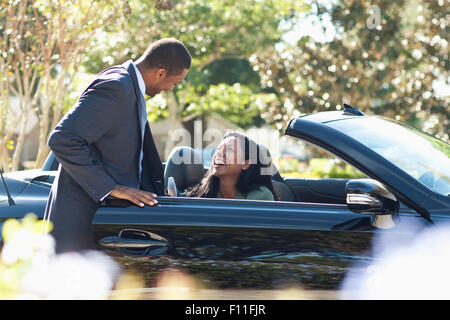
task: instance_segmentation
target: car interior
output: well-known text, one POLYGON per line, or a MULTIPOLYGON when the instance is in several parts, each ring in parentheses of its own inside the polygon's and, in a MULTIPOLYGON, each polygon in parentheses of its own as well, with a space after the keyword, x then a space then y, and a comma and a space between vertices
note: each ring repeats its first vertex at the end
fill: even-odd
MULTIPOLYGON (((319 179, 297 178, 283 178, 273 163, 273 161, 270 161, 272 166, 272 181, 274 189, 277 194, 280 202, 281 201, 323 203, 346 204, 345 187, 348 179, 319 179)), ((184 146, 175 148, 169 156, 165 166, 165 186, 169 188, 169 178, 172 177, 175 183, 176 189, 173 195, 182 196, 188 190, 199 183, 209 168, 204 166, 201 158, 195 150, 189 147, 184 146)), ((266 147, 260 146, 266 151, 269 158, 270 154, 266 147)))
MULTIPOLYGON (((283 178, 271 160, 272 166, 272 181, 274 189, 278 196, 279 201, 340 204, 346 204, 346 198, 345 189, 348 179, 316 178, 283 178)), ((176 189, 173 195, 182 196, 191 188, 199 183, 209 168, 204 166, 201 158, 197 152, 192 148, 184 146, 175 148, 169 156, 167 161, 164 165, 165 187, 169 187, 169 177, 173 178, 176 189), (181 161, 188 158, 191 161, 181 161)), ((42 169, 44 171, 56 171, 58 167, 58 161, 51 152, 42 169)), ((267 155, 270 157, 269 151, 264 146, 260 146, 267 151, 267 155)), ((53 180, 55 176, 50 176, 49 179, 53 180)), ((51 184, 53 181, 46 180, 51 184)))

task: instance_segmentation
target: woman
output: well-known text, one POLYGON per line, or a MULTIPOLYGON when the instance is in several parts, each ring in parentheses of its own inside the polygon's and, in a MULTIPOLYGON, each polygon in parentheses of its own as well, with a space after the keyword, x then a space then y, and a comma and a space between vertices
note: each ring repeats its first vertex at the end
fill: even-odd
POLYGON ((244 135, 238 132, 230 132, 224 136, 215 153, 212 160, 212 165, 200 183, 193 188, 186 196, 191 197, 218 198, 238 199, 261 200, 278 200, 275 194, 272 183, 270 171, 271 163, 269 157, 266 161, 262 161, 259 146, 253 141, 244 135))

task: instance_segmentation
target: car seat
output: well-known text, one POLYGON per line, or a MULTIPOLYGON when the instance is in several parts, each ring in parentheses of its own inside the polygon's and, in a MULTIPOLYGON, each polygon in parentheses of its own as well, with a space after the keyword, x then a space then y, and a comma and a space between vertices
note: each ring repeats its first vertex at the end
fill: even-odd
POLYGON ((169 188, 169 178, 173 177, 176 187, 176 195, 179 196, 188 188, 193 186, 199 183, 203 177, 205 170, 200 156, 193 148, 185 146, 179 147, 172 150, 165 165, 164 178, 165 187, 169 188))
POLYGON ((289 187, 285 183, 278 170, 274 164, 271 157, 269 150, 263 145, 259 144, 260 150, 260 155, 262 163, 271 163, 272 184, 275 192, 277 195, 279 201, 297 201, 295 195, 289 187))

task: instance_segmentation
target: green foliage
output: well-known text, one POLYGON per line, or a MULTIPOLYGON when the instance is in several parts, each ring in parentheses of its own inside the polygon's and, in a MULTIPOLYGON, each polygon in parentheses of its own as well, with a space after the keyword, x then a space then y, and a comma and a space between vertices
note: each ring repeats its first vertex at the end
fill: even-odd
POLYGON ((210 85, 205 94, 200 95, 196 92, 194 87, 190 87, 180 92, 183 96, 184 102, 187 106, 182 115, 185 116, 201 110, 202 113, 215 112, 223 116, 232 122, 245 129, 255 125, 262 125, 264 122, 260 115, 260 109, 278 98, 274 95, 264 94, 253 94, 249 87, 236 83, 232 85, 221 83, 216 85, 210 85))
POLYGON ((155 97, 147 100, 146 102, 148 121, 153 122, 169 117, 169 111, 167 105, 167 103, 165 99, 161 98, 161 96, 157 96, 155 97))
MULTIPOLYGON (((176 37, 188 46, 193 58, 193 65, 186 80, 175 93, 181 106, 180 114, 187 115, 202 114, 216 108, 197 103, 209 101, 209 86, 223 83, 231 86, 238 83, 251 89, 248 94, 275 92, 278 102, 273 99, 260 110, 260 116, 280 129, 290 117, 317 111, 340 109, 345 102, 354 105, 366 112, 397 118, 448 140, 449 110, 449 97, 437 97, 432 86, 435 79, 448 79, 448 18, 442 1, 380 1, 376 3, 380 10, 380 25, 369 29, 371 1, 340 1, 322 6, 315 4, 309 6, 300 1, 209 1, 205 0, 163 1, 136 1, 124 6, 124 15, 114 28, 108 27, 106 34, 90 53, 86 66, 94 73, 109 65, 129 59, 137 59, 151 41, 164 37, 176 37), (302 37, 297 44, 283 43, 281 39, 285 30, 279 27, 281 23, 293 26, 304 17, 307 10, 309 15, 330 16, 337 35, 329 42, 320 43, 309 37, 302 37), (276 49, 274 44, 284 44, 276 49)), ((250 111, 245 119, 244 123, 250 123, 254 120, 250 111)), ((168 112, 164 111, 154 118, 167 116, 168 112)), ((229 94, 230 90, 226 89, 223 95, 229 94)))
POLYGON ((184 43, 192 54, 194 67, 203 66, 217 58, 232 57, 245 57, 266 46, 271 46, 278 41, 281 33, 277 26, 283 18, 289 15, 291 9, 295 8, 295 1, 291 0, 279 1, 268 0, 264 1, 206 0, 160 1, 147 1, 142 0, 124 4, 124 17, 118 17, 118 23, 113 27, 107 29, 109 37, 98 42, 98 47, 91 52, 88 66, 92 67, 91 71, 96 72, 103 67, 129 59, 136 59, 147 47, 152 42, 163 37, 175 37, 184 43), (114 41, 104 41, 110 39, 114 41))
POLYGON ((36 161, 37 166, 41 166, 48 152, 46 142, 49 134, 59 120, 67 104, 71 102, 67 95, 74 76, 77 72, 84 52, 95 32, 112 21, 112 17, 117 16, 116 6, 122 0, 98 0, 93 2, 86 0, 42 0, 36 1, 23 0, 19 1, 3 1, 0 15, 0 96, 3 101, 0 105, 0 140, 2 147, 0 151, 0 161, 5 166, 10 156, 3 148, 5 141, 9 139, 18 132, 12 163, 12 170, 18 170, 24 140, 25 126, 32 125, 27 121, 29 112, 35 112, 40 121, 39 135, 40 133, 39 149, 36 161), (18 99, 18 110, 14 109, 9 99, 14 96, 18 99))
MULTIPOLYGON (((448 81, 449 76, 448 41, 448 28, 449 24, 448 5, 443 1, 377 1, 376 4, 380 10, 380 23, 373 28, 369 25, 371 17, 369 6, 374 5, 373 1, 338 1, 326 8, 314 5, 311 14, 325 17, 328 13, 337 35, 329 42, 318 42, 308 37, 301 38, 297 44, 283 43, 280 50, 271 50, 265 56, 255 55, 252 61, 259 70, 263 86, 274 88, 287 108, 280 106, 276 113, 294 115, 313 112, 340 109, 347 103, 356 106, 364 112, 383 115, 416 125, 446 140, 448 136, 450 121, 449 95, 438 97, 433 90, 433 81, 441 79, 448 81)), ((304 19, 299 14, 298 19, 304 19)))
POLYGON ((202 70, 202 73, 206 74, 205 80, 210 84, 214 84, 225 83, 231 85, 237 82, 245 85, 250 88, 253 92, 257 92, 261 91, 261 80, 258 73, 254 70, 248 59, 221 59, 221 60, 212 62, 202 70))
POLYGON ((42 225, 42 220, 38 220, 33 213, 29 213, 20 221, 13 219, 7 219, 2 226, 2 234, 3 246, 0 259, 0 299, 16 299, 20 297, 21 289, 21 281, 23 277, 33 264, 33 257, 41 254, 40 259, 44 258, 47 253, 45 248, 50 240, 43 237, 40 233, 42 225))
MULTIPOLYGON (((260 108, 269 109, 277 96, 271 95, 264 98, 259 77, 249 64, 248 56, 274 46, 280 39, 282 32, 278 27, 281 21, 290 17, 295 10, 305 10, 300 2, 292 0, 275 1, 271 0, 257 1, 211 0, 161 1, 147 1, 141 0, 123 4, 124 16, 119 18, 115 26, 106 28, 104 33, 89 52, 85 65, 89 72, 95 73, 108 66, 123 62, 128 59, 137 59, 152 41, 166 37, 175 37, 186 45, 192 56, 192 67, 184 82, 175 89, 176 98, 179 104, 178 114, 183 117, 207 115, 211 111, 217 112, 236 124, 245 128, 254 125, 261 125, 264 121, 260 116, 260 108), (262 106, 262 102, 271 102, 262 106)), ((166 117, 170 114, 164 103, 150 100, 148 111, 151 121, 166 117)))
MULTIPOLYGON (((124 0, 78 1, 40 0, 27 2, 23 31, 20 35, 6 23, 0 24, 1 45, 0 56, 5 62, 0 72, 0 80, 12 79, 12 89, 20 90, 17 79, 23 78, 24 71, 38 72, 29 92, 35 94, 41 77, 50 70, 49 81, 42 83, 41 90, 61 90, 61 86, 79 94, 79 90, 73 90, 71 74, 77 72, 77 66, 82 58, 84 71, 94 75, 106 67, 139 57, 152 41, 165 37, 174 37, 185 43, 192 55, 192 67, 186 79, 174 90, 176 103, 168 105, 163 96, 148 100, 148 113, 150 122, 176 114, 176 119, 184 124, 197 118, 205 118, 212 112, 218 113, 241 127, 246 128, 268 122, 281 130, 291 117, 310 112, 339 109, 346 103, 356 106, 366 113, 378 114, 407 122, 443 139, 448 140, 450 116, 449 95, 437 96, 432 88, 436 80, 449 80, 448 37, 449 19, 447 2, 440 0, 361 1, 305 2, 298 0, 153 0, 124 0), (336 36, 328 42, 319 42, 309 37, 301 37, 296 44, 283 39, 284 34, 308 16, 330 17, 336 36), (371 17, 370 6, 375 4, 380 9, 379 26, 369 27, 371 17), (19 48, 28 54, 10 64, 12 57, 19 57, 19 48), (59 77, 61 70, 67 70, 67 76, 59 77), (42 61, 50 61, 48 68, 42 61), (42 24, 32 23, 37 18, 42 24)), ((76 98, 74 94, 60 98, 51 94, 56 112, 62 106, 66 112, 76 98)), ((23 2, 3 0, 0 21, 6 21, 9 9, 23 2)), ((0 104, 1 132, 6 131, 6 108, 0 104)), ((39 116, 59 114, 40 110, 40 103, 34 107, 39 116)))

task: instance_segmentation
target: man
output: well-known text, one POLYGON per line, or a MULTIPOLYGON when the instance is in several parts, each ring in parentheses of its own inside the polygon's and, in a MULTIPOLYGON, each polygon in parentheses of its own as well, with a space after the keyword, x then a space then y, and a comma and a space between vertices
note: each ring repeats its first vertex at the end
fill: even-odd
POLYGON ((102 71, 80 96, 77 102, 56 126, 47 143, 60 164, 50 193, 45 211, 45 217, 50 218, 53 224, 52 234, 56 241, 56 252, 77 251, 91 248, 93 243, 92 228, 92 220, 99 203, 108 195, 118 198, 126 199, 141 207, 145 205, 152 206, 157 204, 157 195, 164 194, 163 166, 159 156, 148 124, 144 98, 145 94, 152 97, 163 91, 169 91, 184 79, 190 67, 191 57, 186 47, 177 40, 169 38, 153 42, 136 62, 128 61, 122 65, 114 66, 102 71))

